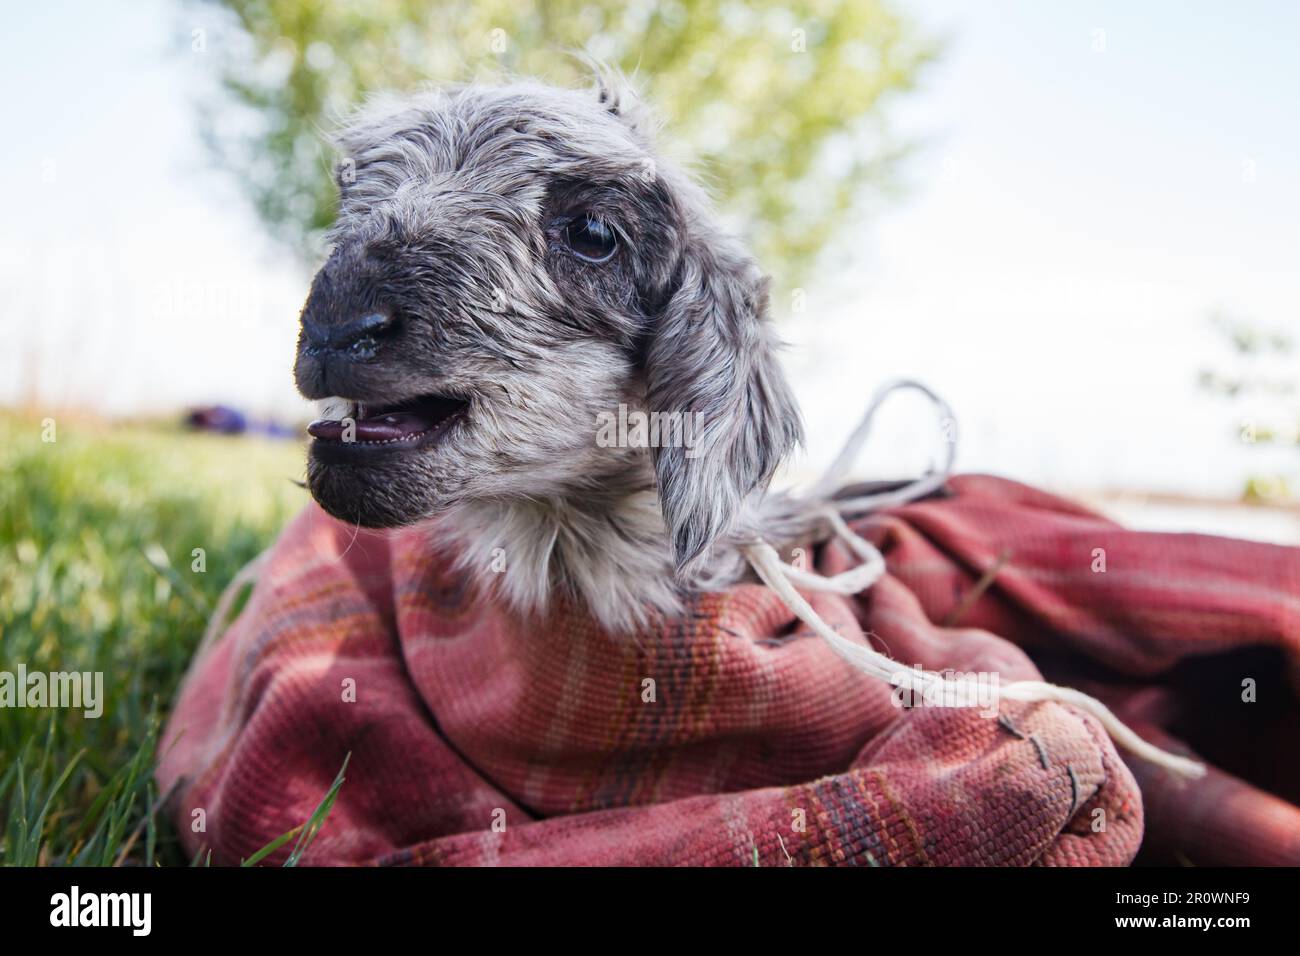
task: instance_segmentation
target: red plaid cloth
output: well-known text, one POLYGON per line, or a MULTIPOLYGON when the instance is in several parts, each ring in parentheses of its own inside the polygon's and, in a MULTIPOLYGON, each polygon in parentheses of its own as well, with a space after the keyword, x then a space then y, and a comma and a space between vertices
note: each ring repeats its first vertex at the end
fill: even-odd
MULTIPOLYGON (((748 584, 696 599, 685 621, 635 639, 609 639, 572 608, 558 608, 544 620, 519 620, 476 594, 420 528, 393 534, 358 532, 309 508, 276 543, 246 609, 227 634, 194 664, 165 733, 158 775, 189 853, 209 847, 214 863, 236 863, 308 818, 350 752, 346 783, 306 863, 861 865, 969 864, 1114 865, 1132 862, 1145 834, 1144 861, 1300 864, 1300 775, 1297 771, 1300 550, 1203 536, 1133 533, 1067 502, 1002 479, 967 475, 951 480, 947 497, 912 504, 855 524, 885 552, 890 572, 862 597, 810 595, 818 612, 844 635, 871 642, 907 666, 997 673, 1003 682, 1039 676, 1030 651, 1050 678, 1102 696, 1141 732, 1185 753, 1178 735, 1221 766, 1201 781, 1184 781, 1135 761, 1128 769, 1095 720, 1063 704, 1004 702, 998 721, 968 709, 893 706, 890 687, 853 671, 762 586, 748 584), (1242 701, 1247 679, 1255 681, 1256 702, 1242 701)), ((818 570, 832 574, 849 564, 843 547, 821 548, 818 570)))

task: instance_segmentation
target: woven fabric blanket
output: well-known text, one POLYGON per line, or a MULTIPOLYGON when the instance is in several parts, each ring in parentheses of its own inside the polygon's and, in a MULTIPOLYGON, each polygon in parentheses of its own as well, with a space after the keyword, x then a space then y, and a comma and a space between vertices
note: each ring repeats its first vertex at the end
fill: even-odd
MULTIPOLYGON (((899 703, 900 692, 854 671, 759 584, 696 597, 685 620, 634 639, 610 639, 574 607, 557 607, 543 620, 521 620, 477 593, 423 528, 383 534, 355 530, 310 507, 279 538, 239 619, 192 666, 163 737, 158 777, 187 850, 232 865, 308 819, 350 753, 346 778, 323 828, 302 861, 309 864, 1118 865, 1141 860, 1201 864, 1300 863, 1300 703, 1300 550, 1206 536, 1139 533, 1028 487, 981 475, 952 478, 944 495, 860 520, 853 527, 883 550, 890 572, 859 598, 809 594, 817 611, 844 636, 873 643, 905 666, 1071 684, 1102 698, 1139 732, 1173 751, 1195 752, 1215 765, 1204 779, 1189 781, 1119 756, 1096 720, 1061 703, 1002 703, 999 711, 899 703)), ((811 556, 824 574, 848 567, 847 551, 832 543, 811 556)))

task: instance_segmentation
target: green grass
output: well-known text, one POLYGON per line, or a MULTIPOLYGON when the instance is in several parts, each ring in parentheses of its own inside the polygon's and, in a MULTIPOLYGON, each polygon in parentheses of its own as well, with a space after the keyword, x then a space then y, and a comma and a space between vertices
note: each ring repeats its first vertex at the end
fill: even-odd
POLYGON ((189 864, 156 806, 159 797, 153 775, 157 738, 178 684, 201 637, 211 609, 234 574, 265 547, 308 498, 291 480, 301 477, 303 454, 298 443, 190 434, 157 424, 111 427, 59 417, 55 442, 43 442, 41 419, 0 413, 0 672, 24 663, 29 671, 103 671, 104 715, 89 720, 79 710, 0 707, 0 865, 189 864), (206 568, 195 571, 194 549, 203 549, 206 568))

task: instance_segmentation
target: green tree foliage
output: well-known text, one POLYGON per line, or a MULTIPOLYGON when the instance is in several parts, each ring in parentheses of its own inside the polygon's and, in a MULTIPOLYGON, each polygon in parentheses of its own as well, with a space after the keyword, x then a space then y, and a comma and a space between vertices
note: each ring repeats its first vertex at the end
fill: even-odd
POLYGON ((629 74, 652 101, 684 155, 703 176, 735 228, 748 237, 769 270, 790 286, 865 195, 886 187, 900 150, 892 146, 880 112, 887 93, 908 89, 933 52, 883 0, 791 0, 749 4, 726 0, 379 0, 345 4, 330 0, 208 0, 229 14, 228 29, 215 29, 208 51, 219 58, 222 83, 254 120, 237 128, 211 126, 208 138, 241 180, 267 225, 313 259, 321 233, 333 220, 336 197, 324 132, 371 91, 521 73, 568 85, 583 85, 591 78, 578 53, 595 57, 629 74))
MULTIPOLYGON (((1242 411, 1239 439, 1251 445, 1300 447, 1300 407, 1296 400, 1297 344, 1293 337, 1278 327, 1274 329, 1216 308, 1209 318, 1216 330, 1231 347, 1231 359, 1200 370, 1199 383, 1202 388, 1231 402, 1242 411)), ((1280 475, 1262 474, 1248 479, 1245 497, 1268 499, 1293 496, 1299 484, 1280 475)))

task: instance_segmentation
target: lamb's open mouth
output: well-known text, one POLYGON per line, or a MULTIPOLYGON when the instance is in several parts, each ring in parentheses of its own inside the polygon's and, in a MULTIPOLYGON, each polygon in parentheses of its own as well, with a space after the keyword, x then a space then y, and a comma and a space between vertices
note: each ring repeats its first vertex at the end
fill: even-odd
POLYGON ((468 402, 443 396, 429 395, 394 404, 352 403, 343 419, 322 419, 312 422, 307 430, 317 441, 317 445, 400 448, 422 446, 444 434, 467 410, 468 402))

